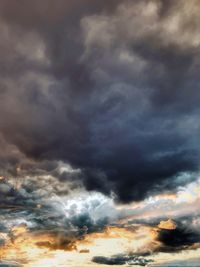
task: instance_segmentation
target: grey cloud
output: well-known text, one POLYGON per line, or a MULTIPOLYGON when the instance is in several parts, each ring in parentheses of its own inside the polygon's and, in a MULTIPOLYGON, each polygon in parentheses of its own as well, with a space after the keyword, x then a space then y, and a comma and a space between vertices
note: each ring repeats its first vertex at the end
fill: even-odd
MULTIPOLYGON (((78 1, 78 4, 60 0, 49 7, 48 1, 14 1, 11 6, 6 0, 0 2, 1 26, 1 60, 0 65, 2 70, 0 79, 1 97, 0 104, 1 120, 0 131, 8 147, 14 145, 21 154, 14 157, 9 166, 9 170, 15 167, 23 161, 54 162, 62 160, 81 170, 78 175, 57 176, 61 180, 80 180, 88 190, 100 191, 106 194, 115 193, 118 200, 124 202, 143 199, 153 192, 171 190, 180 185, 177 176, 184 172, 194 174, 198 171, 200 149, 198 144, 199 128, 199 89, 199 34, 198 30, 199 14, 199 1, 168 1, 100 1, 78 1), (183 16, 188 9, 188 16, 183 16)), ((47 167, 40 163, 40 172, 47 167)), ((32 164, 32 170, 37 167, 32 164)))
POLYGON ((148 263, 152 262, 152 260, 146 259, 145 258, 133 255, 128 255, 121 254, 110 257, 98 256, 94 257, 92 261, 99 264, 110 265, 125 265, 125 264, 130 266, 131 265, 147 266, 148 263))
POLYGON ((3 267, 22 267, 22 265, 16 264, 18 263, 6 262, 0 262, 0 266, 3 267))
POLYGON ((199 267, 199 259, 191 259, 187 260, 183 260, 185 261, 181 260, 173 261, 161 264, 152 264, 151 267, 199 267))
POLYGON ((194 245, 200 245, 200 234, 199 229, 197 229, 194 225, 194 221, 198 222, 198 215, 195 219, 195 216, 185 218, 183 217, 178 219, 177 223, 176 221, 177 225, 175 229, 168 230, 166 229, 161 229, 159 232, 158 239, 161 243, 162 244, 158 250, 158 251, 165 252, 173 252, 180 251, 185 249, 189 249, 194 245))

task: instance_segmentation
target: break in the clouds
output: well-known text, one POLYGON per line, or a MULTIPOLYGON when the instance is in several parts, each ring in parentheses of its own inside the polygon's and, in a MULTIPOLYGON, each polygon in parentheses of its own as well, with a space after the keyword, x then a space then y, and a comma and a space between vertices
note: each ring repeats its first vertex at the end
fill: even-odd
POLYGON ((183 266, 183 257, 185 266, 198 266, 200 243, 199 220, 200 188, 199 184, 200 128, 199 120, 200 112, 199 106, 200 96, 199 90, 200 50, 200 4, 198 0, 76 0, 18 0, 0 0, 0 266, 51 267, 70 266, 74 267, 120 265, 159 266, 183 266))

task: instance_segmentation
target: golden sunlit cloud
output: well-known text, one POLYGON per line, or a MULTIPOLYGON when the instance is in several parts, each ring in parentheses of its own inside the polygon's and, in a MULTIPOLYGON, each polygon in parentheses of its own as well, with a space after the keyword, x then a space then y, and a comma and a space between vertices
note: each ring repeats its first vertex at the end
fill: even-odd
POLYGON ((176 229, 177 225, 176 224, 173 220, 170 219, 166 221, 162 221, 158 224, 158 228, 163 229, 172 230, 176 229))

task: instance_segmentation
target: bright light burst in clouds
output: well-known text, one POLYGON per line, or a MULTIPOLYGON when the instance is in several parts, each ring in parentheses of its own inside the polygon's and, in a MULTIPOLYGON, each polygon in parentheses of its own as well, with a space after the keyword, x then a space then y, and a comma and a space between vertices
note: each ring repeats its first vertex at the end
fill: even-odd
POLYGON ((200 113, 199 104, 200 98, 199 81, 200 51, 200 4, 198 0, 92 0, 42 0, 15 0, 11 1, 0 0, 0 203, 0 267, 81 267, 132 266, 163 267, 200 267, 200 147, 199 143, 200 129, 199 119, 200 113))

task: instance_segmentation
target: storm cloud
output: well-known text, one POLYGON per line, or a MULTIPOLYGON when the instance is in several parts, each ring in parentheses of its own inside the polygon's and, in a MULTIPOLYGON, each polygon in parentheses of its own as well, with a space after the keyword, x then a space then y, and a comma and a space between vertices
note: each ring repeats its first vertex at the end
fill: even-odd
MULTIPOLYGON (((66 0, 52 1, 50 6, 49 1, 12 1, 12 4, 4 0, 0 2, 0 109, 1 117, 0 130, 2 147, 0 157, 6 164, 1 163, 1 172, 14 176, 17 165, 23 165, 25 170, 52 173, 57 166, 50 165, 62 161, 81 171, 71 176, 69 172, 64 178, 58 175, 57 179, 81 181, 87 190, 99 191, 108 194, 114 193, 117 199, 122 202, 129 202, 133 200, 142 200, 151 193, 170 190, 189 181, 180 178, 185 173, 190 175, 190 180, 195 179, 199 168, 199 99, 199 57, 200 53, 199 18, 200 5, 198 1, 161 1, 157 0, 127 1, 93 1, 81 0, 74 3, 66 0)), ((4 191, 9 189, 4 186, 4 191)))

